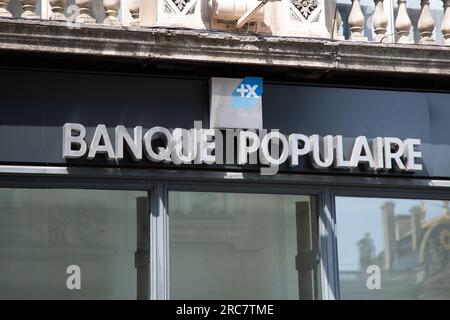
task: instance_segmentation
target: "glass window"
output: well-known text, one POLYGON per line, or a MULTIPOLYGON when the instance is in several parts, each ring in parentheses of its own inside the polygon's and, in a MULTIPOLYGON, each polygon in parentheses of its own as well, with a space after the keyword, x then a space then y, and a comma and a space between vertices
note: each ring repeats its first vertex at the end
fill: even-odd
POLYGON ((441 201, 337 197, 336 202, 338 250, 341 298, 346 299, 450 299, 450 213, 448 201, 441 201))
POLYGON ((171 299, 312 299, 318 297, 317 286, 318 269, 317 248, 317 219, 312 198, 308 196, 227 193, 201 192, 170 192, 169 199, 170 221, 171 299))
POLYGON ((148 226, 147 193, 138 191, 68 190, 42 189, 0 189, 0 299, 129 299, 144 298, 148 291, 148 263, 143 262, 148 255, 148 226), (135 253, 139 263, 135 264, 135 253))

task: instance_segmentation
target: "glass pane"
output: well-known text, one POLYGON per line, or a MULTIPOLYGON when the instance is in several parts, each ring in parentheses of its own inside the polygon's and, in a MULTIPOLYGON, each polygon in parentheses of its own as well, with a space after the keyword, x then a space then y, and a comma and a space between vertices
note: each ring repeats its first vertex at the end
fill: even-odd
POLYGON ((341 295, 342 299, 450 299, 450 213, 448 201, 425 201, 417 200, 338 197, 336 201, 338 246, 341 295))
MULTIPOLYGON (((0 189, 0 299, 137 299, 137 277, 148 269, 135 267, 135 253, 139 246, 139 250, 145 250, 147 240, 137 238, 137 200, 146 202, 147 193, 138 191, 68 190, 40 189, 0 189)), ((145 220, 140 216, 140 224, 146 224, 145 220)))
POLYGON ((310 207, 311 199, 307 196, 196 192, 171 192, 169 198, 170 222, 171 294, 172 299, 298 299, 302 297, 309 298, 318 296, 316 279, 318 273, 316 261, 307 261, 305 250, 316 249, 317 239, 316 229, 311 236, 310 231, 317 227, 317 217, 310 207), (306 279, 303 286, 299 290, 299 279, 306 279), (307 241, 300 241, 303 245, 298 246, 299 240, 306 237, 307 241), (306 229, 300 236, 298 228, 306 229), (311 217, 312 224, 305 223, 311 217), (310 271, 307 266, 316 266, 310 271), (313 239, 313 245, 308 240, 313 239))

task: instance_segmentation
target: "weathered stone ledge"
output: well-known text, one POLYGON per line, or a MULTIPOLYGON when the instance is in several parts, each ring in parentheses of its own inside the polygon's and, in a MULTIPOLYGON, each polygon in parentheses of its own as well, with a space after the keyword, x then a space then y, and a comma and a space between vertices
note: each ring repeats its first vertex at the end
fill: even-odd
POLYGON ((436 46, 386 44, 299 38, 268 37, 246 34, 177 29, 126 27, 110 27, 102 25, 82 25, 80 29, 70 29, 64 22, 0 19, 0 52, 27 52, 43 54, 62 54, 97 57, 114 60, 124 58, 145 61, 159 61, 241 64, 270 67, 287 67, 296 69, 321 70, 325 72, 351 72, 405 74, 446 76, 450 74, 450 47, 436 46))

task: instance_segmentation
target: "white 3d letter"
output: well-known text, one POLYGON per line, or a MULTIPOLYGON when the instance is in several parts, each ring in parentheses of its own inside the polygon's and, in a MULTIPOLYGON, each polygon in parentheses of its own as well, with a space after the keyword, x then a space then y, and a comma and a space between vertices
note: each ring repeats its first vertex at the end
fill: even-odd
POLYGON ((116 159, 121 161, 124 157, 124 143, 125 141, 133 159, 133 160, 137 161, 142 160, 142 127, 139 126, 134 128, 134 138, 131 137, 127 130, 124 126, 121 125, 116 127, 115 132, 116 154, 116 159))
POLYGON ((297 166, 299 163, 299 157, 308 154, 310 150, 310 142, 309 137, 306 136, 301 134, 291 134, 289 137, 289 152, 291 157, 290 162, 290 166, 297 166), (300 140, 303 144, 303 147, 299 148, 299 144, 300 140))
POLYGON ((86 134, 86 130, 84 126, 80 124, 72 123, 66 123, 63 127, 63 159, 73 159, 80 158, 84 156, 87 150, 87 145, 84 139, 86 134), (78 149, 72 149, 75 145, 78 149), (76 133, 76 135, 72 134, 76 133))
POLYGON ((91 143, 90 148, 87 159, 94 159, 97 154, 106 154, 108 160, 114 160, 115 158, 114 152, 107 130, 105 125, 98 125, 95 131, 93 139, 91 143), (103 144, 100 143, 103 139, 103 144))
POLYGON ((401 159, 403 155, 405 150, 403 142, 400 139, 396 138, 384 138, 385 164, 386 169, 392 169, 392 160, 396 160, 395 161, 399 169, 404 170, 405 170, 405 167, 401 159), (397 147, 395 151, 393 153, 391 149, 392 145, 397 145, 397 147))
POLYGON ((248 155, 253 153, 257 151, 260 145, 260 141, 258 136, 255 132, 249 131, 240 131, 239 133, 238 144, 238 165, 244 165, 248 163, 248 155), (251 141, 250 142, 247 146, 247 141, 251 141))
POLYGON ((415 146, 418 146, 417 147, 421 145, 421 140, 419 139, 408 139, 404 141, 405 149, 405 156, 407 161, 406 166, 406 170, 409 171, 420 171, 423 169, 422 164, 417 164, 415 163, 415 159, 420 159, 422 156, 422 152, 418 151, 415 151, 415 146))

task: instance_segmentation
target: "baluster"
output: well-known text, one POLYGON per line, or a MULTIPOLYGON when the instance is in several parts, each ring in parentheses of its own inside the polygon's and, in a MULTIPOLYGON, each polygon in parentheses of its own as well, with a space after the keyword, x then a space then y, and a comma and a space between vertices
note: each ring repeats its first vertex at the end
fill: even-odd
POLYGON ((363 32, 364 30, 365 20, 360 4, 360 0, 352 0, 352 6, 348 21, 348 23, 350 27, 351 33, 350 40, 355 41, 366 41, 367 37, 364 36, 363 32))
POLYGON ((86 23, 96 23, 96 20, 92 17, 91 13, 91 9, 93 0, 76 0, 76 5, 78 6, 80 14, 76 20, 77 22, 86 23))
POLYGON ((397 18, 395 22, 395 28, 399 36, 398 43, 413 43, 413 41, 409 39, 410 30, 412 25, 411 21, 408 14, 406 4, 407 0, 398 0, 398 11, 397 18))
POLYGON ((129 0, 129 4, 128 6, 133 20, 131 23, 131 25, 136 26, 140 24, 140 8, 141 0, 129 0))
POLYGON ((52 13, 50 17, 51 20, 56 20, 65 21, 66 19, 64 12, 64 10, 65 0, 49 0, 49 3, 51 7, 52 11, 52 13))
POLYGON ((29 19, 37 19, 39 18, 36 13, 36 6, 37 0, 20 0, 21 5, 22 3, 22 8, 23 12, 21 16, 22 18, 29 19))
POLYGON ((340 10, 336 10, 336 14, 334 26, 334 30, 333 39, 338 40, 345 40, 345 37, 340 33, 342 22, 342 18, 339 11, 340 10))
POLYGON ((103 6, 105 9, 106 17, 103 23, 105 24, 112 25, 120 25, 120 22, 118 18, 117 18, 120 7, 120 0, 103 0, 103 6))
POLYGON ((430 9, 430 0, 421 0, 421 12, 420 17, 418 23, 418 29, 421 35, 420 44, 435 44, 435 40, 433 38, 433 33, 435 26, 434 20, 431 14, 430 9))
POLYGON ((8 5, 10 0, 0 0, 0 17, 12 18, 12 14, 8 11, 8 5))
POLYGON ((336 17, 334 25, 334 38, 336 38, 339 34, 340 29, 342 21, 341 14, 340 16, 339 10, 336 10, 336 17))
POLYGON ((384 0, 374 0, 375 4, 375 10, 373 18, 373 25, 376 36, 375 40, 378 42, 389 42, 389 40, 386 36, 387 29, 388 25, 388 18, 384 9, 384 0))
POLYGON ((445 39, 445 45, 450 45, 450 0, 443 0, 444 8, 444 16, 442 22, 441 29, 445 39))

